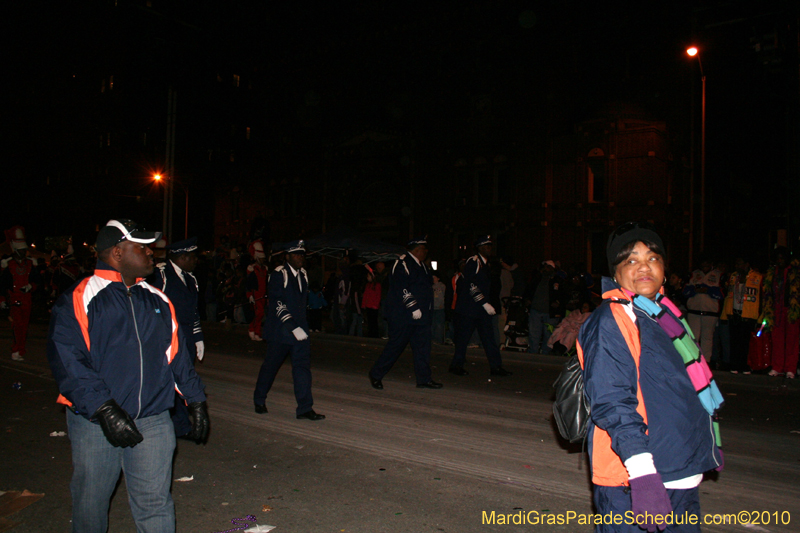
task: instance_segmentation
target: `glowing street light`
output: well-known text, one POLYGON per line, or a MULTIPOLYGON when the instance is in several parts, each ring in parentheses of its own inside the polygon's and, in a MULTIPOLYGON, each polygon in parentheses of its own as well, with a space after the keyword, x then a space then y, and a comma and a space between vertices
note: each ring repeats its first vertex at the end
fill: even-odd
MULTIPOLYGON (((169 190, 172 186, 173 183, 177 183, 183 190, 185 194, 185 234, 184 239, 188 239, 188 223, 189 201, 189 196, 188 189, 180 182, 174 179, 168 179, 159 173, 153 174, 153 180, 158 183, 165 182, 164 215, 164 232, 167 231, 168 217, 171 221, 172 204, 171 200, 172 196, 168 194, 169 190)), ((165 238, 170 239, 174 236, 171 235, 167 236, 165 232, 165 238)))
MULTIPOLYGON (((705 163, 706 119, 706 77, 703 70, 701 58, 697 47, 692 46, 686 49, 686 53, 691 57, 696 57, 700 69, 702 85, 701 114, 701 204, 700 227, 700 251, 704 252, 705 222, 705 187, 706 183, 705 176, 705 163)), ((693 213, 694 206, 692 204, 692 209, 689 213, 693 213)))

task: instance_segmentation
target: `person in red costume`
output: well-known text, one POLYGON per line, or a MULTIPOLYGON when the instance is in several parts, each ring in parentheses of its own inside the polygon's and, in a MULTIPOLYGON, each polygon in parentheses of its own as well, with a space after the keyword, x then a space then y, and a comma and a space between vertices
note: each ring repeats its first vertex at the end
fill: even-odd
POLYGON ((260 335, 264 313, 267 291, 268 267, 266 263, 266 256, 261 238, 250 243, 249 252, 255 261, 248 266, 247 287, 247 294, 249 302, 253 305, 255 314, 253 319, 249 326, 248 332, 251 340, 258 341, 263 341, 260 335))
POLYGON ((36 273, 34 269, 37 260, 27 258, 27 244, 25 238, 24 228, 20 226, 15 226, 5 232, 7 242, 9 242, 12 250, 12 257, 3 260, 4 269, 0 281, 0 290, 6 297, 5 303, 9 306, 12 324, 13 338, 11 358, 16 361, 23 361, 26 350, 26 340, 32 305, 32 292, 36 287, 35 279, 36 273))

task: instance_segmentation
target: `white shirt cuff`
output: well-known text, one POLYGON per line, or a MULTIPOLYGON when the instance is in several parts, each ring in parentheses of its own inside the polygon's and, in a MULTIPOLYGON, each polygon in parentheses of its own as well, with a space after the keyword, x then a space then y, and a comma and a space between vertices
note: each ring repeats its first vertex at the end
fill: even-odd
POLYGON ((624 462, 624 465, 628 471, 629 479, 633 479, 648 475, 658 473, 654 465, 653 458, 651 453, 642 453, 633 456, 624 462))

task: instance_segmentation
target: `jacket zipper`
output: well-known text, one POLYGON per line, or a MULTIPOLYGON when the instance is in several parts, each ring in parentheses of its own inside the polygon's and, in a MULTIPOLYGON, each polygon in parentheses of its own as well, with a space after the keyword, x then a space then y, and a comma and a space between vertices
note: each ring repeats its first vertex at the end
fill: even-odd
POLYGON ((138 410, 134 419, 138 419, 141 413, 143 378, 143 360, 142 345, 138 329, 134 307, 132 299, 132 294, 129 287, 127 290, 127 295, 129 299, 138 345, 139 343, 140 369, 140 380, 138 396, 138 410))

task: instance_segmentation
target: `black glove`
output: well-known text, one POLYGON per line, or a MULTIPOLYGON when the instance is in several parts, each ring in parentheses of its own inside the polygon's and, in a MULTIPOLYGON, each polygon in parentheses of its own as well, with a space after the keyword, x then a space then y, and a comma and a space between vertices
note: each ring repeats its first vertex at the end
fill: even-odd
POLYGON ((115 447, 132 447, 141 442, 143 439, 134 422, 127 413, 117 404, 115 400, 111 399, 102 404, 95 412, 91 418, 98 421, 107 440, 115 447))
POLYGON ((193 440, 198 444, 205 443, 207 439, 209 431, 209 419, 207 409, 206 402, 193 402, 188 405, 188 411, 192 421, 192 429, 188 435, 189 439, 193 440))

